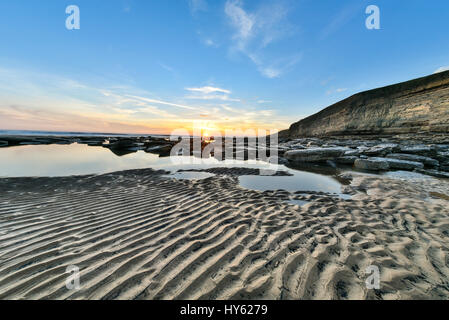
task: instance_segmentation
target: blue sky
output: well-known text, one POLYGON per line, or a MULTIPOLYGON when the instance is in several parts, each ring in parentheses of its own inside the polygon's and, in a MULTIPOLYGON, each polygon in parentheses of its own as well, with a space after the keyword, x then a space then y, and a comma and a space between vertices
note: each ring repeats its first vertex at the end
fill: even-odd
POLYGON ((449 43, 448 38, 449 2, 444 0, 424 1, 375 0, 371 1, 357 0, 334 1, 328 0, 279 0, 275 1, 215 0, 44 0, 4 0, 0 5, 0 129, 14 129, 146 133, 168 133, 175 128, 190 128, 195 120, 214 128, 243 128, 284 129, 294 122, 354 93, 426 75, 449 68, 449 43), (66 30, 67 5, 77 5, 80 9, 81 30, 66 30), (365 26, 367 5, 377 5, 380 9, 380 30, 368 30, 365 26))

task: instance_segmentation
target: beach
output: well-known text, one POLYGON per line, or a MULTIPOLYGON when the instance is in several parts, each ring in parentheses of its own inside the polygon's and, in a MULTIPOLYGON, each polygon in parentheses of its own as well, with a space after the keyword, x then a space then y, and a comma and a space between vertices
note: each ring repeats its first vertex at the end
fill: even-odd
POLYGON ((410 299, 447 299, 449 295, 449 219, 448 210, 449 180, 417 175, 405 178, 350 172, 341 175, 350 182, 340 190, 349 198, 323 192, 260 191, 244 189, 238 183, 239 174, 252 175, 254 170, 243 169, 207 170, 215 175, 199 180, 178 180, 167 176, 167 172, 148 169, 123 171, 99 175, 0 179, 0 299, 410 299), (66 286, 67 266, 76 265, 80 271, 80 290, 69 290, 66 286), (372 265, 378 266, 380 273, 380 289, 368 289, 366 268, 372 265))
MULTIPOLYGON (((449 50, 447 39, 449 1, 403 3, 398 1, 300 1, 280 0, 84 1, 64 5, 56 1, 3 1, 0 5, 3 43, 0 59, 0 301, 144 300, 145 314, 162 314, 167 318, 214 318, 243 317, 278 318, 282 311, 301 316, 309 300, 331 301, 336 300, 449 300, 449 50)), ((326 310, 312 303, 312 315, 326 310)), ((339 302, 326 309, 337 315, 339 302)), ((402 313, 413 309, 400 306, 402 313)), ((29 308, 13 308, 15 313, 29 308)), ((104 316, 104 308, 96 308, 104 316)))

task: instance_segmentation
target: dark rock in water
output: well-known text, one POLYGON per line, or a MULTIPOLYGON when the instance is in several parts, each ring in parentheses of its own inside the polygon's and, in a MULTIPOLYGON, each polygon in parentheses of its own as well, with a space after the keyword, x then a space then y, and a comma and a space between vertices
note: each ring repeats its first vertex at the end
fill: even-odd
POLYGON ((64 139, 60 139, 62 140, 58 140, 54 142, 54 144, 61 145, 69 145, 73 143, 72 141, 64 139))
POLYGON ((449 173, 436 170, 428 169, 416 169, 415 171, 423 174, 440 178, 448 178, 449 180, 449 173))
POLYGON ((7 147, 9 145, 8 142, 9 141, 0 141, 0 147, 7 147))
POLYGON ((358 158, 357 156, 346 156, 346 155, 342 157, 336 159, 337 163, 344 164, 353 165, 358 158))
POLYGON ((111 149, 116 149, 118 150, 123 149, 127 149, 136 146, 137 142, 136 140, 128 138, 123 138, 125 139, 120 139, 109 144, 104 146, 107 147, 111 149))
POLYGON ((77 143, 82 144, 87 144, 89 146, 101 146, 105 143, 105 139, 90 139, 88 140, 81 140, 77 143))
POLYGON ((402 160, 417 162, 420 162, 427 166, 431 167, 435 167, 439 166, 439 161, 436 160, 429 157, 422 156, 418 155, 408 154, 393 153, 388 155, 387 154, 387 158, 402 160))
POLYGON ((335 148, 313 148, 302 150, 297 150, 287 151, 283 156, 290 161, 295 162, 324 162, 328 160, 333 160, 342 156, 343 156, 348 149, 339 147, 335 148))
POLYGON ((376 160, 383 161, 387 162, 391 170, 392 169, 409 170, 413 170, 419 168, 419 169, 423 169, 424 167, 423 163, 404 160, 395 159, 389 158, 371 158, 371 160, 376 160))
POLYGON ((364 170, 379 171, 383 170, 387 170, 389 169, 389 165, 387 161, 383 160, 377 160, 374 158, 371 158, 367 159, 357 159, 354 164, 355 168, 364 170))
POLYGON ((21 145, 21 143, 29 141, 32 142, 33 139, 32 138, 17 136, 2 136, 1 139, 2 141, 6 141, 8 144, 8 146, 17 146, 21 145))
POLYGON ((149 147, 145 149, 145 152, 150 153, 155 153, 157 154, 162 153, 166 154, 167 153, 169 154, 173 146, 170 144, 167 144, 163 145, 158 145, 149 147))
MULTIPOLYGON (((167 144, 168 141, 166 139, 162 138, 152 138, 147 141, 145 141, 145 145, 148 147, 153 146, 157 146, 165 144, 167 144)), ((172 142, 169 144, 173 144, 177 142, 172 142)))
POLYGON ((103 146, 103 142, 98 141, 96 142, 90 142, 86 144, 89 146, 103 146))
POLYGON ((74 140, 60 137, 46 136, 0 136, 0 140, 5 142, 8 144, 5 146, 15 146, 36 145, 40 145, 61 144, 70 144, 74 142, 74 140))
POLYGON ((121 157, 122 156, 137 152, 137 150, 124 149, 120 149, 110 148, 110 151, 114 153, 116 155, 121 157))

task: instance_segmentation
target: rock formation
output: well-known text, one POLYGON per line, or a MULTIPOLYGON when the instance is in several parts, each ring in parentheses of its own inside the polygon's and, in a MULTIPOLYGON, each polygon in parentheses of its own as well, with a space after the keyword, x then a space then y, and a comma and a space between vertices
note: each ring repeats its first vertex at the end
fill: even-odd
POLYGON ((421 78, 356 94, 294 124, 287 130, 280 133, 280 137, 287 137, 291 138, 321 136, 353 135, 394 134, 424 132, 432 132, 449 133, 449 70, 421 78))

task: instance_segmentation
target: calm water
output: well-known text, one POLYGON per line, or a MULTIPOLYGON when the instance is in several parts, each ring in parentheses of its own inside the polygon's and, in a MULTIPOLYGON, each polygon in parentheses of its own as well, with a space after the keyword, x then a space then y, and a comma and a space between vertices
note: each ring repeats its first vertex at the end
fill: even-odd
MULTIPOLYGON (((241 161, 233 160, 219 161, 213 158, 207 159, 201 159, 190 157, 161 158, 157 155, 140 151, 119 157, 106 148, 89 146, 80 144, 70 145, 37 145, 0 148, 0 177, 28 177, 51 176, 62 176, 96 174, 125 170, 146 168, 163 169, 172 172, 171 177, 179 179, 201 179, 208 178, 212 174, 201 172, 191 172, 175 173, 181 169, 194 169, 198 170, 219 167, 241 167, 271 170, 276 168, 266 162, 256 161, 241 161)), ((335 193, 339 193, 341 184, 331 176, 315 173, 291 169, 280 165, 278 169, 290 172, 294 176, 243 176, 239 178, 241 186, 245 188, 259 190, 271 190, 282 189, 292 191, 321 191, 335 193)))
POLYGON ((239 180, 242 187, 261 191, 272 190, 302 191, 310 191, 336 193, 340 193, 341 185, 339 182, 331 177, 303 171, 294 171, 290 169, 286 169, 294 176, 275 176, 271 177, 263 176, 241 176, 239 180))
POLYGON ((309 202, 301 200, 290 200, 286 202, 290 203, 292 205, 296 205, 300 206, 300 207, 305 205, 305 204, 309 203, 309 202))
POLYGON ((105 133, 92 133, 80 132, 48 131, 38 131, 16 130, 0 130, 0 136, 4 135, 33 136, 51 136, 72 137, 74 136, 79 137, 83 136, 90 137, 134 137, 143 136, 162 137, 166 137, 166 135, 150 134, 152 135, 132 134, 105 133))
POLYGON ((216 175, 211 173, 205 172, 178 172, 168 175, 163 176, 169 178, 174 178, 180 180, 200 180, 215 176, 216 175))

